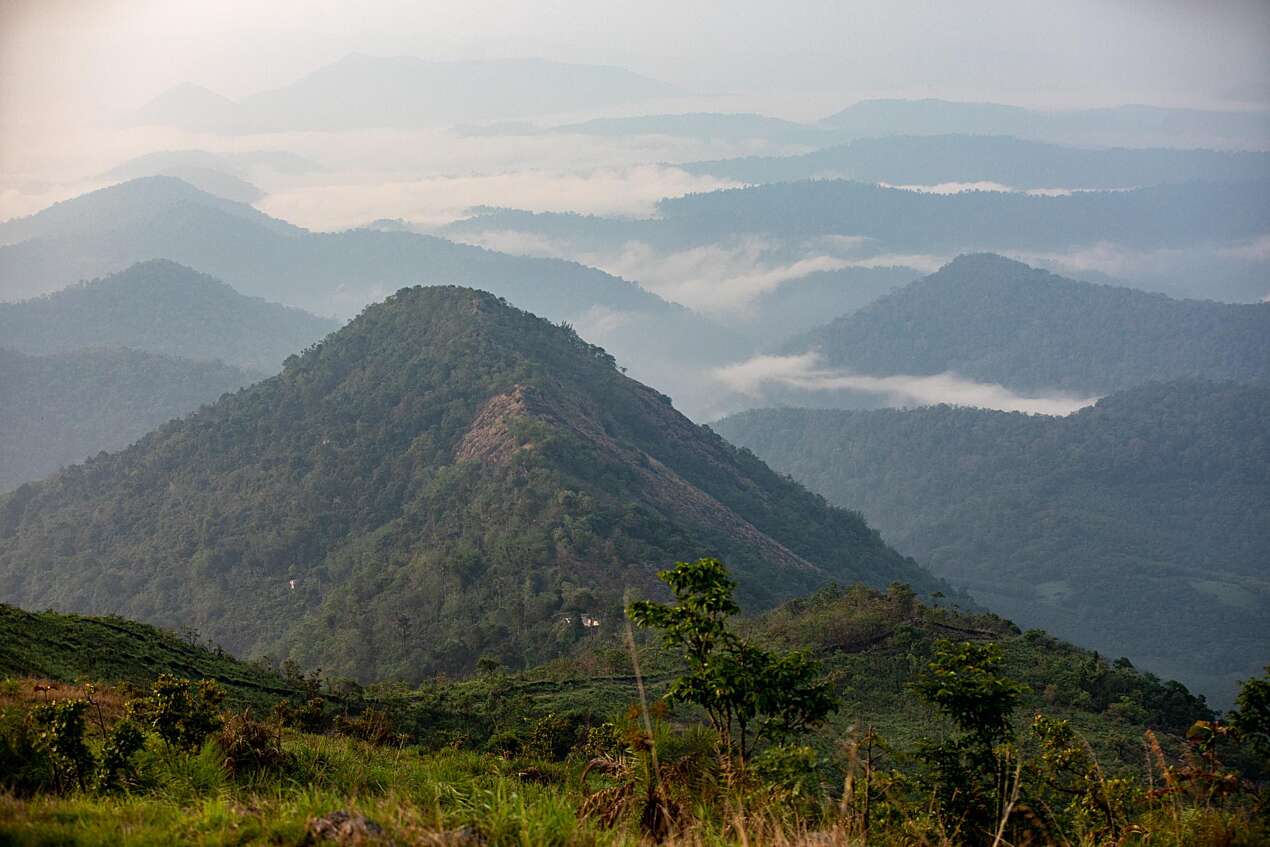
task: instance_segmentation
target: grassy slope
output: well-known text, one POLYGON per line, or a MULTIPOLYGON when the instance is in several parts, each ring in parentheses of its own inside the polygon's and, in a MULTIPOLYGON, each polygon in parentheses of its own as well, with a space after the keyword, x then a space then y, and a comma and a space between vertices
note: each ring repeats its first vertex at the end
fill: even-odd
POLYGON ((296 692, 278 675, 236 659, 219 650, 193 644, 170 632, 118 617, 89 617, 51 612, 32 613, 0 603, 0 677, 36 677, 65 682, 84 680, 145 685, 163 673, 196 679, 213 678, 225 686, 230 702, 262 706, 296 692))
MULTIPOLYGON (((287 732, 285 746, 291 761, 280 774, 231 777, 222 766, 223 755, 211 744, 192 756, 171 756, 149 748, 139 760, 142 784, 130 794, 0 799, 0 844, 302 844, 309 820, 348 808, 381 824, 396 843, 451 844, 639 844, 633 824, 607 830, 577 812, 586 794, 605 784, 594 776, 585 783, 580 760, 557 764, 481 753, 481 732, 525 730, 537 714, 587 710, 600 719, 615 719, 636 696, 628 655, 612 641, 599 639, 575 657, 522 674, 494 674, 412 690, 383 686, 368 693, 368 701, 396 713, 400 721, 418 720, 417 747, 374 747, 350 738, 287 732)), ((1167 731, 1203 710, 1176 689, 1129 670, 1115 670, 1118 690, 1130 699, 1176 706, 1145 718, 1081 698, 1080 669, 1089 667, 1094 656, 1035 633, 1022 634, 1001 618, 925 607, 897 592, 886 594, 857 588, 822 593, 742 624, 747 633, 770 644, 811 647, 841 688, 845 708, 811 742, 827 757, 839 756, 849 723, 874 724, 894 749, 910 749, 918 736, 941 733, 942 725, 904 689, 938 637, 993 639, 1005 645, 1010 672, 1032 689, 1018 719, 1022 727, 1035 709, 1071 718, 1098 752, 1104 767, 1113 772, 1139 772, 1144 721, 1167 731)), ((0 654, 0 672, 13 672, 13 652, 61 675, 80 673, 85 642, 111 643, 123 658, 111 666, 121 675, 192 666, 242 674, 231 661, 183 644, 150 628, 115 619, 104 621, 49 614, 29 615, 4 607, 2 643, 17 648, 0 654)), ((708 805, 692 810, 699 824, 676 843, 707 844, 737 843, 729 810, 708 805)), ((839 831, 821 832, 814 841, 794 841, 795 825, 784 819, 778 838, 758 831, 763 822, 745 821, 750 843, 859 844, 839 831)), ((675 673, 673 659, 650 643, 639 651, 653 696, 675 673)), ((912 843, 899 827, 874 834, 874 843, 912 843)), ((1169 843, 1163 821, 1140 819, 1169 843)), ((677 709, 671 719, 691 723, 691 713, 677 709)), ((836 797, 832 778, 824 789, 836 797)), ((890 758, 903 766, 903 753, 890 758)))

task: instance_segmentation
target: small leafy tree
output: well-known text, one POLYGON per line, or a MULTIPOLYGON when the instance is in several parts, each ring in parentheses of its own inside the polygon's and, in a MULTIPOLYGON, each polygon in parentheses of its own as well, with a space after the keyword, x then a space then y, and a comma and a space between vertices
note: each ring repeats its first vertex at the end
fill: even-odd
POLYGON ((637 600, 627 612, 636 625, 659 630, 666 645, 680 651, 689 671, 674 682, 666 694, 667 701, 693 703, 704 710, 724 754, 744 762, 755 745, 763 740, 777 740, 819 724, 837 705, 818 664, 802 652, 775 654, 737 637, 727 627, 728 618, 740 610, 732 598, 736 585, 719 559, 707 558, 677 563, 674 568, 658 573, 677 599, 673 605, 637 600))
POLYGON ((1239 739, 1248 750, 1270 763, 1270 666, 1267 666, 1263 677, 1250 679, 1244 682, 1236 700, 1237 707, 1231 716, 1231 723, 1239 739))
POLYGON ((1023 687, 1001 674, 1002 651, 996 643, 954 642, 942 639, 935 643, 934 656, 926 672, 911 687, 922 697, 945 713, 957 727, 957 733, 939 743, 926 742, 921 753, 933 773, 932 783, 946 827, 955 830, 970 829, 962 837, 969 840, 991 835, 1006 814, 1009 775, 1008 766, 1014 752, 1008 742, 1011 732, 1011 718, 1020 701, 1023 687))

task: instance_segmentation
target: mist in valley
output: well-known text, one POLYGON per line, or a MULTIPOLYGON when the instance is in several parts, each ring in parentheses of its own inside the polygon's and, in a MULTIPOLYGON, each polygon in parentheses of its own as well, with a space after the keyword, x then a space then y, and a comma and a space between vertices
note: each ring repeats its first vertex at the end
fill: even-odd
MULTIPOLYGON (((925 736, 947 702, 929 699, 939 662, 976 661, 1009 709, 992 736, 947 730, 979 805, 966 843, 1028 843, 1045 822, 1071 843, 1108 843, 1151 830, 1175 809, 1139 785, 1110 800, 1097 763, 1080 766, 1081 808, 1105 809, 1109 824, 1018 785, 1029 751, 1065 738, 1065 762, 1102 756, 1109 773, 1140 771, 1144 731, 1157 757, 1194 754, 1168 773, 1219 772, 1212 749, 1231 759, 1221 825, 1252 843, 1254 785, 1264 799, 1266 729, 1248 729, 1270 651, 1270 7, 1262 2, 0 2, 0 773, 20 748, 33 764, 0 776, 0 834, 54 832, 29 797, 132 791, 140 809, 178 760, 226 762, 216 772, 227 819, 262 840, 273 808, 285 832, 274 843, 511 843, 489 827, 494 815, 438 798, 434 812, 342 784, 280 812, 255 789, 289 766, 307 791, 307 744, 391 745, 420 783, 536 783, 517 815, 551 795, 569 832, 523 826, 515 837, 552 843, 726 842, 736 833, 708 813, 762 799, 772 811, 753 843, 800 843, 772 820, 861 842, 901 819, 949 826, 949 786, 925 736), (711 647, 812 677, 806 720, 757 718, 753 769, 730 716, 709 730, 666 687, 679 671, 711 664, 676 654, 632 599, 677 596, 706 580, 745 621, 711 647), (91 781, 37 733, 56 688, 93 680, 144 693, 161 673, 222 680, 235 712, 204 716, 222 734, 178 743, 162 737, 172 758, 128 768, 127 728, 157 707, 97 708, 84 761, 96 762, 91 781), (647 789, 636 772, 666 735, 691 751, 647 789), (272 749, 250 770, 221 752, 256 730, 272 749), (810 767, 812 792, 775 787, 771 760, 810 767), (912 752, 861 762, 875 726, 912 752), (875 766, 905 773, 879 815, 875 766), (618 798, 605 825, 595 824, 598 796, 618 798), (670 718, 636 698, 669 696, 670 718)), ((187 837, 179 814, 145 819, 156 844, 187 837)))

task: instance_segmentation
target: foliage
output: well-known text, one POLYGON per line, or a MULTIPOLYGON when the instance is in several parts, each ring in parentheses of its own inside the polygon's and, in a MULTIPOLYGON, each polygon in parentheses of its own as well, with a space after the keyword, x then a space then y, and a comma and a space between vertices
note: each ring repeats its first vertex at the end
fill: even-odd
POLYGON ((95 760, 85 741, 85 716, 89 703, 84 700, 64 700, 38 705, 31 710, 31 717, 38 730, 37 741, 48 753, 59 789, 65 791, 76 786, 82 789, 87 786, 95 765, 95 760))
POLYGON ((154 731, 165 744, 178 749, 191 750, 198 749, 210 735, 222 726, 219 708, 224 698, 224 691, 215 680, 206 679, 195 682, 162 673, 155 681, 148 696, 129 703, 128 714, 130 718, 154 731))
POLYGON ((1263 676, 1245 681, 1236 699, 1236 707, 1231 717, 1231 722, 1238 734, 1240 741, 1253 752, 1267 761, 1267 766, 1270 767, 1270 665, 1263 676))
POLYGON ((907 581, 926 591, 940 585, 913 562, 895 553, 856 515, 834 508, 679 414, 661 395, 623 376, 607 353, 568 330, 513 308, 487 294, 459 288, 405 288, 290 362, 284 372, 151 434, 121 453, 104 455, 0 499, 0 594, 30 606, 119 611, 169 626, 194 627, 237 655, 285 658, 363 683, 388 677, 415 683, 436 673, 467 673, 483 655, 517 669, 566 653, 581 641, 620 626, 624 588, 652 588, 652 575, 644 564, 687 556, 726 555, 737 577, 739 602, 758 609, 833 580, 907 581), (599 627, 574 626, 585 615, 599 627), (737 533, 738 519, 756 531, 737 533))
MULTIPOLYGON (((112 792, 98 767, 97 789, 58 794, 54 777, 38 780, 49 749, 34 740, 33 711, 45 706, 46 686, 0 684, 0 764, 29 764, 25 786, 0 799, 0 841, 23 843, 307 843, 313 822, 343 809, 372 821, 396 843, 438 843, 634 845, 647 838, 675 844, 794 843, 843 844, 990 843, 998 829, 1008 843, 1110 844, 1114 832, 1154 844, 1259 843, 1267 833, 1256 785, 1218 759, 1235 737, 1193 698, 1170 713, 1151 706, 1166 686, 1124 665, 1115 666, 1039 633, 1021 633, 999 618, 924 605, 902 584, 886 590, 831 587, 758 618, 725 623, 716 645, 735 639, 780 656, 784 645, 815 651, 829 673, 822 678, 843 700, 843 713, 759 751, 742 771, 712 756, 717 740, 696 708, 628 707, 638 694, 632 677, 595 675, 585 654, 535 669, 410 686, 380 683, 363 688, 322 682, 320 690, 338 714, 333 734, 316 734, 256 720, 244 711, 228 713, 213 742, 195 749, 135 750, 139 726, 112 707, 111 691, 100 687, 90 695, 107 708, 82 726, 84 744, 104 763, 112 739, 132 738, 112 792), (1142 714, 1172 715, 1165 730, 1146 733, 1151 765, 1142 770, 1143 725, 1128 715, 1072 696, 1093 658, 1142 714), (1010 704, 1007 676, 1023 679, 1019 704, 1039 714, 1027 736, 996 732, 986 753, 976 721, 1000 728, 1010 704), (931 752, 943 753, 958 792, 932 783, 931 752), (948 707, 948 715, 931 713, 907 687, 929 665, 917 686, 948 707), (1008 763, 1004 810, 993 804, 1001 761, 1008 763), (515 749, 481 753, 493 735, 516 739, 515 749), (8 743, 14 725, 30 727, 26 745, 8 743), (963 702, 986 691, 992 710, 963 702), (450 726, 467 730, 463 737, 446 735, 450 726), (387 725, 390 732, 352 731, 387 725)), ((682 672, 682 648, 649 643, 635 646, 652 695, 663 693, 682 672)), ((706 565, 692 581, 705 592, 727 581, 727 571, 706 565)), ((602 653, 611 649, 596 637, 584 647, 602 653)), ((5 767, 0 776, 11 789, 14 771, 5 767)), ((726 593, 705 607, 726 606, 726 593)))
POLYGON ((140 262, 120 272, 86 282, 32 300, 0 304, 0 338, 5 339, 3 346, 22 353, 43 356, 95 348, 129 348, 163 356, 205 362, 219 361, 263 376, 277 371, 286 357, 338 328, 338 322, 240 294, 221 281, 178 264, 161 259, 140 262))
POLYGON ((145 735, 135 722, 126 719, 118 722, 111 729, 103 744, 100 761, 98 765, 98 787, 103 790, 110 790, 131 782, 133 775, 132 757, 144 747, 145 735))
POLYGON ((218 362, 203 362, 128 349, 93 349, 43 356, 31 356, 0 348, 0 454, 6 458, 0 468, 0 491, 7 491, 29 481, 48 476, 63 467, 106 450, 119 450, 156 428, 259 379, 262 375, 218 362))
POLYGON ((0 788, 19 796, 28 796, 39 791, 53 790, 57 784, 57 775, 54 762, 45 746, 40 743, 39 732, 28 710, 13 706, 0 707, 0 788))
MULTIPOLYGON (((1183 681, 1223 706, 1231 704, 1238 682, 1260 669, 1270 648, 1270 600, 1263 581, 1270 533, 1270 451, 1263 422, 1270 417, 1270 390, 1260 386, 1182 381, 1140 387, 1113 394, 1066 418, 943 406, 858 412, 774 410, 741 414, 715 424, 718 431, 838 503, 856 506, 899 549, 913 554, 947 580, 970 588, 975 598, 1026 627, 1038 627, 1183 681)), ((1117 698, 1114 672, 1100 683, 1092 672, 1085 686, 1102 705, 1117 698)))
POLYGON ((998 645, 990 643, 961 642, 956 643, 943 638, 934 644, 934 657, 925 673, 913 685, 914 690, 949 716, 963 733, 973 736, 987 746, 1005 738, 1009 732, 1011 716, 1021 701, 1022 689, 1020 684, 1001 676, 1002 650, 998 645))
POLYGON ((160 674, 215 679, 224 690, 227 704, 237 707, 252 706, 263 709, 300 695, 300 690, 272 671, 257 664, 237 660, 218 647, 119 617, 92 617, 48 611, 33 613, 0 603, 0 677, 36 677, 68 682, 81 679, 90 679, 148 689, 160 674))
POLYGON ((1003 653, 999 646, 991 643, 959 642, 940 639, 934 643, 934 655, 926 671, 912 684, 913 690, 948 716, 959 731, 942 740, 925 740, 919 754, 930 769, 929 779, 945 829, 975 843, 986 843, 1008 815, 1009 793, 1012 789, 1009 768, 1018 755, 1011 745, 1011 719, 1024 691, 1020 684, 1002 675, 1003 653))
POLYGON ((215 737, 217 747, 224 757, 224 766, 231 774, 240 775, 279 770, 291 761, 284 749, 281 728, 276 728, 253 718, 249 708, 225 718, 215 737))
POLYGON ((818 664, 802 653, 775 654, 737 637, 727 629, 727 618, 739 611, 732 598, 735 585, 721 561, 707 558, 681 563, 659 574, 677 599, 673 606, 643 600, 630 604, 630 618, 641 627, 658 629, 666 646, 681 653, 689 672, 672 682, 665 696, 669 702, 691 703, 704 710, 719 739, 720 751, 744 763, 756 743, 777 740, 816 727, 836 706, 818 664))

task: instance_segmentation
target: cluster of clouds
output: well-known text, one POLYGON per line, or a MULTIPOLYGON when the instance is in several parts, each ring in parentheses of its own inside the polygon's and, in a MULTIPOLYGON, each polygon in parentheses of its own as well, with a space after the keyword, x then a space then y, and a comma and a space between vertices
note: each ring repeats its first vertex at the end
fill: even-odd
POLYGON ((853 391, 885 397, 890 404, 900 406, 919 406, 944 404, 1048 415, 1066 415, 1097 402, 1097 397, 1082 398, 1064 394, 1024 397, 998 384, 975 382, 951 372, 929 375, 901 375, 873 376, 854 373, 848 370, 824 367, 818 353, 810 352, 796 355, 761 355, 714 370, 713 376, 727 388, 758 401, 763 399, 766 391, 773 386, 793 388, 809 392, 853 391))

